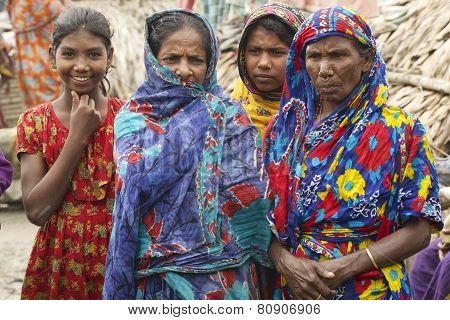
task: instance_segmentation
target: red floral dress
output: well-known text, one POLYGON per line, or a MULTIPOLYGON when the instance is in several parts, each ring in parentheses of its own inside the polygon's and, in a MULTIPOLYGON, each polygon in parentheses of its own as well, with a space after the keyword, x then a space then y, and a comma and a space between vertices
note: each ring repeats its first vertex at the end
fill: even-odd
MULTIPOLYGON (((113 125, 116 114, 123 103, 120 99, 110 98, 108 102, 108 110, 107 115, 99 129, 90 137, 79 164, 72 178, 71 185, 61 206, 38 231, 27 269, 22 290, 22 299, 101 299, 104 279, 104 267, 112 223, 111 217, 114 203, 113 125)), ((17 154, 24 153, 41 155, 50 170, 60 153, 67 138, 69 130, 56 117, 51 103, 45 103, 25 112, 19 120, 17 131, 17 154)))

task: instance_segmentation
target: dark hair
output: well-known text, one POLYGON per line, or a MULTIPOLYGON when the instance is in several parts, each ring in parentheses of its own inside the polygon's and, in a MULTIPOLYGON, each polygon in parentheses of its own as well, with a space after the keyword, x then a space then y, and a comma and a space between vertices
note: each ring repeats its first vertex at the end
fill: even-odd
POLYGON ((212 54, 211 44, 212 40, 207 26, 200 20, 191 14, 183 12, 170 12, 161 17, 148 26, 148 38, 147 40, 154 55, 157 56, 162 45, 166 41, 168 37, 180 30, 186 29, 195 31, 199 33, 203 40, 203 46, 206 52, 207 64, 210 61, 212 54))
POLYGON ((354 40, 355 44, 355 48, 356 48, 361 58, 366 58, 373 54, 374 50, 370 47, 361 43, 360 41, 354 40))
MULTIPOLYGON (((63 39, 67 36, 82 29, 87 31, 93 35, 100 38, 108 51, 111 47, 111 40, 113 33, 110 28, 110 23, 103 14, 93 8, 85 7, 70 7, 62 12, 60 16, 56 20, 54 24, 52 38, 52 48, 54 55, 56 52, 63 39)), ((100 83, 102 92, 105 96, 110 89, 110 84, 105 74, 104 80, 108 83, 108 91, 103 82, 100 83)))
POLYGON ((259 19, 251 25, 249 27, 246 33, 246 36, 244 44, 244 48, 246 48, 248 39, 250 35, 259 25, 268 31, 274 32, 280 39, 283 43, 290 47, 292 41, 295 35, 295 31, 287 24, 283 22, 278 18, 268 15, 259 19))

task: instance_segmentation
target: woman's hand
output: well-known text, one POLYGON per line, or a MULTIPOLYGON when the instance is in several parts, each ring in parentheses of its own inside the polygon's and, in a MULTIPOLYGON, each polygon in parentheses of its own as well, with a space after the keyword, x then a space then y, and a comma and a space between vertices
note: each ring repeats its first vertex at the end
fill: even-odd
POLYGON ((341 284, 351 277, 352 277, 351 270, 347 262, 345 257, 341 258, 324 261, 319 263, 322 267, 336 275, 332 278, 328 279, 324 279, 324 283, 325 282, 329 288, 334 289, 338 288, 341 284))
POLYGON ((80 141, 84 146, 86 144, 90 135, 95 132, 100 125, 102 120, 100 112, 95 108, 95 101, 87 95, 83 95, 79 98, 78 94, 72 91, 72 108, 70 122, 70 126, 69 135, 73 136, 76 140, 80 141))
POLYGON ((330 289, 325 283, 323 278, 328 279, 333 278, 334 274, 330 272, 317 262, 303 258, 298 258, 289 253, 289 251, 284 248, 278 240, 275 240, 271 246, 269 254, 277 270, 286 280, 288 285, 291 290, 294 299, 299 299, 314 300, 322 297, 327 299, 331 299, 335 295, 335 291, 330 289))

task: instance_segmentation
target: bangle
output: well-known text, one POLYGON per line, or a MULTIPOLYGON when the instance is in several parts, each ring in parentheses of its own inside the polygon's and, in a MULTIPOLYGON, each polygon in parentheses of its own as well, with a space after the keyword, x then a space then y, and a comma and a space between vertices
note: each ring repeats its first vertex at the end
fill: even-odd
POLYGON ((374 269, 379 269, 379 268, 369 249, 367 248, 365 248, 367 254, 372 263, 372 265, 376 268, 374 269))

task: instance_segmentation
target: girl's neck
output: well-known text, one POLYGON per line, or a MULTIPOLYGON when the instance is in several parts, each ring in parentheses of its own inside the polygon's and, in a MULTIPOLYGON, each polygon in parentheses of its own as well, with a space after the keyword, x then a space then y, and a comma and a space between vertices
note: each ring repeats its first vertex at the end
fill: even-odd
MULTIPOLYGON (((56 104, 58 108, 63 108, 67 110, 68 111, 70 111, 72 107, 72 97, 70 88, 64 87, 63 93, 60 97, 55 100, 54 104, 56 104)), ((87 95, 92 99, 93 99, 95 103, 96 109, 101 109, 102 105, 107 105, 107 97, 104 96, 98 88, 97 89, 87 93, 81 94, 78 94, 81 99, 81 95, 87 95)))

